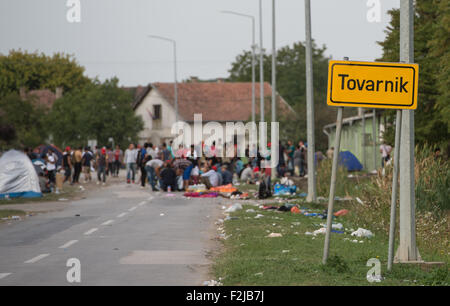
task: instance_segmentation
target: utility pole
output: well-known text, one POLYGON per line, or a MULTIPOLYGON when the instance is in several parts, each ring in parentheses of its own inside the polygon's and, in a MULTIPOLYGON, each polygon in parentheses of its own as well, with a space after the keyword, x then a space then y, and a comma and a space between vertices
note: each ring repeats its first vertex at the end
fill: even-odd
POLYGON ((367 171, 366 152, 366 129, 365 114, 365 110, 364 108, 360 108, 362 117, 362 141, 363 155, 362 160, 363 158, 363 167, 364 171, 367 171))
MULTIPOLYGON (((272 0, 272 106, 271 104, 272 108, 271 110, 272 114, 272 122, 276 122, 276 23, 275 4, 275 0, 272 0)), ((276 179, 276 168, 272 168, 271 175, 272 179, 276 179)), ((278 144, 272 144, 272 148, 278 148, 278 144)), ((276 155, 279 152, 275 152, 276 155)), ((272 133, 275 131, 271 131, 272 133)))
POLYGON ((315 202, 317 198, 316 191, 315 159, 315 150, 314 127, 314 108, 313 75, 312 50, 311 25, 311 0, 305 0, 305 19, 306 41, 306 80, 307 114, 307 140, 308 144, 307 153, 308 175, 308 189, 307 202, 315 202))
POLYGON ((276 33, 275 14, 275 0, 272 0, 272 122, 276 122, 276 33))
POLYGON ((263 51, 264 53, 263 44, 263 37, 262 16, 262 0, 259 0, 259 10, 260 36, 260 52, 259 56, 260 58, 260 122, 265 122, 264 113, 264 80, 263 59, 263 51))
POLYGON ((373 163, 374 171, 378 170, 377 169, 377 161, 376 142, 377 138, 376 129, 376 111, 377 110, 373 109, 372 118, 372 129, 373 147, 372 145, 373 153, 373 163))
MULTIPOLYGON (((401 142, 400 147, 400 234, 399 245, 396 256, 396 262, 407 262, 422 261, 416 245, 415 212, 415 193, 414 170, 414 110, 402 110, 401 142)), ((400 61, 407 63, 414 63, 414 5, 413 0, 400 0, 400 61)))

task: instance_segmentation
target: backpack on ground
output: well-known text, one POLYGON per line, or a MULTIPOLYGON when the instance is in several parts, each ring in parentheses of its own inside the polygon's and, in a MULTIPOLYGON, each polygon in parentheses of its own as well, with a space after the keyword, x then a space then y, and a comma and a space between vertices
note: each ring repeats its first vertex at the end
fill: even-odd
POLYGON ((264 199, 268 198, 272 196, 270 182, 270 177, 263 176, 261 180, 260 181, 258 194, 258 198, 260 199, 264 199))

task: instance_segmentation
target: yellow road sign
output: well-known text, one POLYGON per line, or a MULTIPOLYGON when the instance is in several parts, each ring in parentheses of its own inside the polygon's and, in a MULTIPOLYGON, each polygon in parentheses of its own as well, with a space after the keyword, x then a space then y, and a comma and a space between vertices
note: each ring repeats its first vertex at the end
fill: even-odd
POLYGON ((418 82, 418 72, 419 68, 417 64, 388 63, 378 62, 335 61, 329 61, 327 104, 331 106, 361 107, 376 108, 409 109, 417 109, 418 82))

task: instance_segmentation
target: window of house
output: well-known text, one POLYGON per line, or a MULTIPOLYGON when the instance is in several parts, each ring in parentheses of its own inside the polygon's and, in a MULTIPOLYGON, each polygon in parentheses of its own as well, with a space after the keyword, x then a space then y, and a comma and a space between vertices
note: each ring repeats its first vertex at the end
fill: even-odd
POLYGON ((160 120, 161 118, 161 105, 153 105, 153 112, 154 118, 152 119, 156 120, 160 120))

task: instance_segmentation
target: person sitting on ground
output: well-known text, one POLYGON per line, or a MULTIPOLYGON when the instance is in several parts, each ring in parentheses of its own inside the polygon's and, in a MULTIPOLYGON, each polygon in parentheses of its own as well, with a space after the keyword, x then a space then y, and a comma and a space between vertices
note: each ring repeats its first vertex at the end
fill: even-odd
POLYGON ((165 191, 168 191, 170 187, 170 191, 176 191, 177 189, 177 176, 175 170, 174 170, 170 161, 166 161, 165 163, 164 161, 164 168, 161 170, 160 175, 160 181, 161 189, 165 191))
POLYGON ((285 164, 281 164, 283 165, 280 165, 278 172, 278 177, 280 178, 285 177, 286 173, 287 175, 287 170, 285 164))
POLYGON ((40 172, 39 175, 39 185, 42 193, 50 193, 51 191, 51 185, 49 180, 45 177, 43 172, 40 172))
POLYGON ((250 163, 247 163, 241 173, 241 180, 247 183, 252 183, 254 179, 253 169, 251 167, 250 163))
POLYGON ((205 164, 204 168, 200 171, 204 172, 201 175, 201 181, 209 190, 211 187, 215 187, 219 186, 219 177, 215 170, 211 168, 206 164, 205 164))
POLYGON ((233 176, 231 172, 229 170, 228 172, 228 167, 225 165, 223 165, 221 169, 222 170, 221 173, 222 177, 223 185, 231 184, 233 179, 233 176))
POLYGON ((223 181, 221 173, 219 170, 220 166, 214 166, 210 169, 213 169, 215 172, 218 179, 218 185, 216 186, 220 186, 223 185, 223 181))

